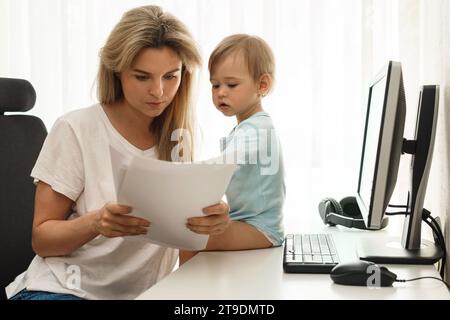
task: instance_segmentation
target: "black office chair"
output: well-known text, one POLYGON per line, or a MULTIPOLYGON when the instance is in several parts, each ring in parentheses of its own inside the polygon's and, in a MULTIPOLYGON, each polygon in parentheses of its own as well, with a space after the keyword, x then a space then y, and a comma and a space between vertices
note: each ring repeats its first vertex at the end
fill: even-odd
POLYGON ((35 187, 30 174, 38 156, 47 133, 44 123, 36 116, 15 114, 5 115, 4 112, 24 112, 30 110, 35 105, 36 95, 34 88, 28 81, 20 79, 0 78, 0 258, 0 300, 6 299, 4 288, 18 275, 26 270, 34 255, 31 244, 31 235, 34 205, 35 187))

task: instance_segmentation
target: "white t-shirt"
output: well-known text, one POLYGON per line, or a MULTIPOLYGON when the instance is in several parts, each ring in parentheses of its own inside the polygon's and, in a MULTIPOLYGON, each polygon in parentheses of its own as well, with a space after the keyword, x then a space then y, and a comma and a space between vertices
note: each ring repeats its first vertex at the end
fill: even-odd
MULTIPOLYGON (((7 297, 11 297, 23 289, 72 294, 87 299, 132 299, 150 287, 173 270, 178 256, 178 250, 163 247, 151 243, 143 236, 132 236, 109 238, 100 235, 67 256, 41 258, 36 255, 28 269, 17 277, 6 289, 7 297)), ((109 145, 125 154, 156 158, 155 148, 143 151, 130 144, 111 124, 101 105, 96 105, 71 112, 58 119, 47 137, 31 175, 36 181, 40 180, 50 185, 52 189, 66 196, 75 202, 71 219, 100 208, 108 201, 116 201, 116 197, 110 160, 109 145)))

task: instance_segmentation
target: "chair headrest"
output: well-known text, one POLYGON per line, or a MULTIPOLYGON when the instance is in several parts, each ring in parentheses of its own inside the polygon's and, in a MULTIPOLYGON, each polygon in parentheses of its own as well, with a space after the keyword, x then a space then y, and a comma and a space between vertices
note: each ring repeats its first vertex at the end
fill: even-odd
POLYGON ((36 99, 36 93, 33 87, 29 81, 23 79, 5 78, 0 78, 0 114, 3 114, 5 112, 24 112, 32 109, 35 103, 36 99))

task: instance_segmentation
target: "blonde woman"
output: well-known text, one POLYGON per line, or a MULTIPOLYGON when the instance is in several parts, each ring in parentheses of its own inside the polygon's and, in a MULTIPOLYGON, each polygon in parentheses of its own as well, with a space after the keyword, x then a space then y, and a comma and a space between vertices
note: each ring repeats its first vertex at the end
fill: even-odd
MULTIPOLYGON (((133 299, 173 270, 179 251, 152 244, 141 237, 151 227, 151 222, 131 215, 131 208, 111 201, 115 196, 113 179, 109 162, 109 145, 125 154, 142 156, 171 161, 171 150, 178 142, 171 139, 175 129, 191 130, 190 97, 193 73, 200 64, 200 56, 191 35, 180 21, 157 6, 146 6, 131 10, 125 14, 110 35, 100 54, 101 60, 98 75, 98 104, 66 114, 56 121, 45 142, 31 175, 37 185, 32 236, 33 249, 37 254, 26 271, 20 275, 5 289, 9 299, 133 299)), ((228 207, 224 202, 204 209, 206 216, 190 219, 188 226, 194 232, 205 234, 220 234, 229 226, 228 207)))

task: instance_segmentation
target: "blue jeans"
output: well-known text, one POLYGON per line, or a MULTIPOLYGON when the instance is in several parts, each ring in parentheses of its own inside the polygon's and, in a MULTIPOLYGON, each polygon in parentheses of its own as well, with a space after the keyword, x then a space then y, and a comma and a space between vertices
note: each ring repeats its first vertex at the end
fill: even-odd
POLYGON ((68 294, 56 293, 41 291, 29 291, 25 289, 24 289, 9 299, 12 300, 85 300, 81 298, 74 295, 68 294))

